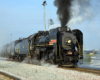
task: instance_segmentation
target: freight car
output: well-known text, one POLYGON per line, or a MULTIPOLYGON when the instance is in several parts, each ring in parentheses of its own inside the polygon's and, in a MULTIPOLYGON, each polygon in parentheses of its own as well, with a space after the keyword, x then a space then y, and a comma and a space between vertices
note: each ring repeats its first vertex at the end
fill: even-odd
POLYGON ((15 51, 15 46, 22 40, 16 40, 2 47, 1 54, 1 56, 6 57, 13 58, 14 60, 17 55, 15 51))
POLYGON ((76 66, 76 65, 80 59, 82 62, 83 56, 83 35, 81 31, 77 29, 73 30, 72 30, 66 26, 64 27, 60 27, 53 29, 52 29, 48 31, 38 31, 38 33, 33 34, 26 38, 19 40, 17 40, 11 43, 11 54, 13 58, 22 59, 27 56, 29 56, 31 58, 35 58, 39 60, 43 59, 47 62, 54 64, 57 64, 61 66, 76 66))

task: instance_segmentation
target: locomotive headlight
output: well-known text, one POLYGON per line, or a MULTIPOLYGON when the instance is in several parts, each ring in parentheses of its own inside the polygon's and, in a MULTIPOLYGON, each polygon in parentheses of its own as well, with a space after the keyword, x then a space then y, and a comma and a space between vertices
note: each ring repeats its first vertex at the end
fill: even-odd
POLYGON ((67 31, 69 31, 69 28, 67 28, 67 31))
POLYGON ((68 43, 71 43, 71 40, 68 40, 68 43))

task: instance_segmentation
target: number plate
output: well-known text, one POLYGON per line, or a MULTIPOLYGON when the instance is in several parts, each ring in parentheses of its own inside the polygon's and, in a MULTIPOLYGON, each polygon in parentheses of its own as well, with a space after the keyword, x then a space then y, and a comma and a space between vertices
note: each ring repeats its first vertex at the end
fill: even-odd
POLYGON ((72 55, 72 52, 67 52, 67 54, 72 55))

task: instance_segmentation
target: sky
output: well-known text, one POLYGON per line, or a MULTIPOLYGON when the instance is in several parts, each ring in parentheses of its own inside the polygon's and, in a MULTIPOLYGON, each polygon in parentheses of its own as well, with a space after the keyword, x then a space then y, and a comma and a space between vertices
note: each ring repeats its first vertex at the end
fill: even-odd
MULTIPOLYGON (((44 29, 44 8, 42 4, 44 0, 0 0, 0 33, 0 47, 1 47, 6 44, 11 42, 11 41, 15 40, 19 38, 23 38, 27 37, 32 34, 37 33, 39 31, 43 31, 44 29), (12 37, 11 35, 12 33, 12 37)), ((98 0, 90 0, 90 4, 91 3, 89 6, 85 5, 82 5, 78 6, 78 4, 75 4, 73 8, 72 13, 75 15, 73 16, 72 16, 70 21, 69 22, 67 26, 71 28, 72 30, 74 29, 78 29, 82 31, 83 33, 83 44, 84 49, 100 49, 100 14, 100 1, 98 0), (85 9, 82 8, 85 6, 85 9), (81 15, 80 13, 81 11, 81 15)), ((48 20, 51 18, 53 21, 55 25, 53 26, 60 26, 60 22, 57 15, 57 7, 54 6, 54 0, 45 0, 47 1, 46 10, 45 9, 46 15, 46 30, 49 30, 50 26, 48 26, 48 20)), ((77 1, 79 0, 75 0, 77 1)))

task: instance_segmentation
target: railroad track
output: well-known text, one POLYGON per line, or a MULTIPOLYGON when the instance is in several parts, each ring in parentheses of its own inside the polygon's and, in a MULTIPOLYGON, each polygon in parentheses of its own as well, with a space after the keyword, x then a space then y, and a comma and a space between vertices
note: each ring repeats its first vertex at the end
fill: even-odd
POLYGON ((89 73, 95 74, 100 76, 100 70, 92 69, 79 67, 72 68, 64 67, 57 67, 59 68, 71 70, 75 70, 76 71, 89 73))
POLYGON ((17 78, 6 73, 0 71, 0 76, 3 76, 1 77, 0 78, 0 80, 20 80, 22 79, 17 78), (4 79, 4 78, 5 78, 6 79, 4 79))

